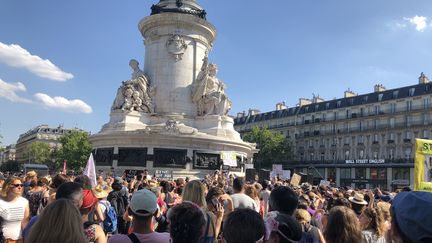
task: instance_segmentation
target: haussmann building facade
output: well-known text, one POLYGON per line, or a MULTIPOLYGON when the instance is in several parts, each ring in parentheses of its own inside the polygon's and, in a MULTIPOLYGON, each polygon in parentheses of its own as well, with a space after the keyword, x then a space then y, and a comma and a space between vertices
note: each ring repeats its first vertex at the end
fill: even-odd
POLYGON ((285 168, 313 177, 314 182, 318 182, 322 179, 330 180, 338 186, 349 186, 359 188, 378 188, 393 189, 413 185, 414 171, 414 146, 415 138, 431 138, 432 124, 431 110, 432 84, 422 72, 416 85, 387 90, 383 85, 375 85, 373 93, 358 95, 349 90, 344 93, 344 98, 326 101, 318 97, 310 99, 301 99, 296 107, 286 107, 284 103, 278 103, 274 111, 262 113, 256 110, 238 113, 235 122, 235 127, 241 134, 248 133, 254 126, 265 127, 271 130, 279 132, 291 140, 295 150, 295 161, 287 161, 283 162, 285 168))

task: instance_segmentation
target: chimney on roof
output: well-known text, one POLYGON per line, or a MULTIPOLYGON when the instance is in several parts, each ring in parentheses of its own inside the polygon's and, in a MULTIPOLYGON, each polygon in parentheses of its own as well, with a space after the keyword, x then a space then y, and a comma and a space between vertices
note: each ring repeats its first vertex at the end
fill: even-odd
POLYGON ((429 80, 427 76, 422 72, 421 73, 421 74, 419 78, 419 84, 424 84, 429 83, 429 80))
POLYGON ((303 106, 307 105, 312 104, 312 100, 304 98, 299 98, 299 104, 298 102, 297 106, 303 106))
POLYGON ((280 102, 276 104, 276 109, 277 111, 287 109, 287 107, 285 103, 286 102, 280 102))
POLYGON ((381 92, 386 90, 386 88, 381 84, 376 84, 374 87, 374 92, 381 92))
POLYGON ((246 113, 245 111, 241 111, 243 112, 238 112, 237 114, 237 118, 240 118, 245 117, 246 113))
POLYGON ((260 110, 256 109, 249 109, 248 114, 250 116, 252 116, 260 113, 260 110))
POLYGON ((320 95, 318 93, 318 95, 313 94, 312 103, 318 103, 326 101, 322 98, 318 96, 320 95))
POLYGON ((349 89, 345 91, 344 94, 344 98, 347 98, 356 96, 358 95, 349 89))

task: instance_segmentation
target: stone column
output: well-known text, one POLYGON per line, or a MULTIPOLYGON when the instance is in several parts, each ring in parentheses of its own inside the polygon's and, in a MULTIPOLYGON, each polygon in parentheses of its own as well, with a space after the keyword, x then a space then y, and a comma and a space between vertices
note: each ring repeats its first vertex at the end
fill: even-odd
POLYGON ((149 156, 153 157, 153 159, 150 160, 149 158, 146 162, 146 167, 148 170, 152 170, 153 168, 154 159, 154 148, 152 147, 148 147, 147 150, 147 155, 151 155, 149 156))
POLYGON ((216 32, 215 27, 205 20, 192 15, 180 13, 163 13, 146 17, 139 22, 139 29, 145 40, 144 44, 146 49, 144 71, 149 78, 151 85, 156 87, 156 92, 153 101, 155 105, 155 112, 161 115, 182 115, 195 117, 197 112, 195 104, 193 104, 191 96, 192 86, 201 68, 205 54, 210 49, 215 38, 216 32))
POLYGON ((392 168, 390 167, 388 168, 387 169, 387 189, 389 189, 390 190, 391 188, 392 178, 393 180, 392 175, 393 177, 392 172, 392 168))
POLYGON ((336 168, 336 186, 339 187, 340 185, 340 178, 341 180, 340 175, 340 168, 336 168))
MULTIPOLYGON (((119 157, 118 156, 119 151, 118 146, 114 146, 113 153, 115 155, 117 155, 117 158, 119 157)), ((117 168, 118 166, 118 160, 119 159, 115 159, 112 161, 112 167, 117 168)))
MULTIPOLYGON (((366 178, 365 179, 369 180, 370 178, 370 168, 368 168, 370 167, 366 168, 366 176, 365 174, 366 178)), ((367 190, 368 189, 370 189, 370 185, 368 182, 366 185, 367 190)))

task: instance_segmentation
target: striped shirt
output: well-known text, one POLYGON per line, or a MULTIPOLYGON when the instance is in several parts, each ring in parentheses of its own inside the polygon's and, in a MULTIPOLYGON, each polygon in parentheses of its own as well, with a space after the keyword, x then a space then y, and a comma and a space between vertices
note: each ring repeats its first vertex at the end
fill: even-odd
POLYGON ((25 209, 29 205, 28 200, 20 196, 16 201, 10 202, 5 201, 0 198, 0 216, 3 220, 2 227, 3 236, 7 239, 17 240, 21 238, 21 223, 24 217, 25 209))

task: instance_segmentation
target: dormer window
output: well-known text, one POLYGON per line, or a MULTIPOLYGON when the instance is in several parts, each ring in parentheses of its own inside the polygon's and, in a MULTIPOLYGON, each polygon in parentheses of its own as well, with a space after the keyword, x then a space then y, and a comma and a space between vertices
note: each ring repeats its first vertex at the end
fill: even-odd
POLYGON ((368 96, 364 96, 363 98, 363 102, 366 103, 368 102, 368 96))
POLYGON ((393 99, 397 99, 398 97, 398 92, 400 91, 393 91, 393 99))
POLYGON ((410 97, 414 96, 415 90, 415 88, 410 88, 409 91, 409 95, 410 97))
POLYGON ((382 101, 383 95, 382 93, 378 95, 378 101, 382 101))
POLYGON ((338 108, 341 107, 341 101, 339 101, 341 100, 337 101, 337 106, 338 108))
POLYGON ((326 103, 326 109, 329 109, 330 103, 326 103))

